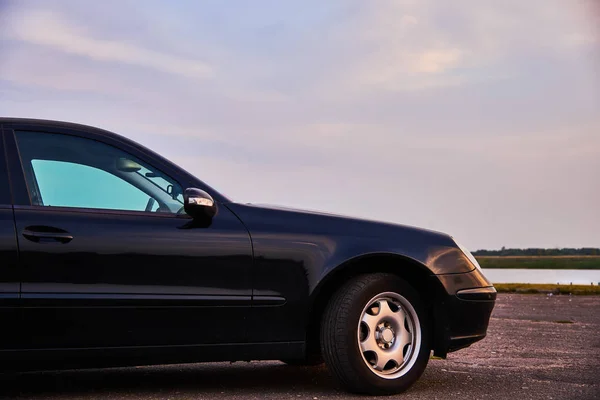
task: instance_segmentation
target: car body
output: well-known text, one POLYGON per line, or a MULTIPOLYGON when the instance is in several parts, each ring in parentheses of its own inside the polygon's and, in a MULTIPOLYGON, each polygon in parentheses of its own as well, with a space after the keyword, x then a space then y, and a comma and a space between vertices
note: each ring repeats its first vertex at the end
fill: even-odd
MULTIPOLYGON (((73 123, 0 117, 0 250, 2 257, 0 272, 1 368, 23 370, 193 362, 279 359, 300 362, 321 357, 323 316, 334 294, 355 277, 376 273, 387 274, 409 283, 423 304, 419 319, 432 328, 425 345, 439 358, 484 338, 496 294, 471 255, 449 235, 407 226, 269 206, 236 203, 161 156, 124 137, 99 129, 73 123), (203 217, 190 216, 196 208, 202 215, 208 204, 213 212, 203 217)), ((391 334, 380 330, 378 336, 391 334)))

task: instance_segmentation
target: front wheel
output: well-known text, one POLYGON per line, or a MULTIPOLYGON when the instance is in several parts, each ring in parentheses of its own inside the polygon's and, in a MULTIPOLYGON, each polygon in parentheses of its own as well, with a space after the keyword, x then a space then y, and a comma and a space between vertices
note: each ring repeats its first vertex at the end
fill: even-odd
POLYGON ((348 282, 336 292, 326 308, 321 325, 321 339, 322 353, 328 367, 346 389, 354 392, 378 395, 399 393, 409 388, 422 374, 428 362, 430 353, 429 336, 429 322, 418 294, 408 283, 393 274, 378 274, 361 275, 348 282))

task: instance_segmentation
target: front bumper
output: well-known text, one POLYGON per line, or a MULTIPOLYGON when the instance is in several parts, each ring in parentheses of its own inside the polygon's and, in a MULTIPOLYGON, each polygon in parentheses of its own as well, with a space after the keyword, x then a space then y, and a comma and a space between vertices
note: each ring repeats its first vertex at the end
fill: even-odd
POLYGON ((432 277, 443 289, 434 309, 434 356, 445 357, 448 353, 468 346, 484 338, 486 334, 489 321, 496 300, 496 292, 492 285, 483 275, 480 270, 476 269, 466 273, 436 275, 432 277))

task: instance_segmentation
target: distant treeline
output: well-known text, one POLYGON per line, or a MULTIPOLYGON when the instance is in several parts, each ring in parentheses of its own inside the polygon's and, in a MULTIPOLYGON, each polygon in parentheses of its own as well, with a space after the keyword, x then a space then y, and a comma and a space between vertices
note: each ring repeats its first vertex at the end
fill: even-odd
POLYGON ((503 247, 499 250, 478 250, 473 252, 473 256, 600 256, 600 248, 560 248, 562 249, 555 248, 551 249, 537 248, 529 248, 523 249, 505 248, 503 247))

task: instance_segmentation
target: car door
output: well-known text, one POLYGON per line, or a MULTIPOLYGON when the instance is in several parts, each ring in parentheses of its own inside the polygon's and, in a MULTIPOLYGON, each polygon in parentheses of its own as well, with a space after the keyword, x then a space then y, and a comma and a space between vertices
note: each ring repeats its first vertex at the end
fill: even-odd
POLYGON ((19 335, 19 317, 18 310, 19 292, 18 259, 17 246, 10 190, 5 157, 4 144, 1 125, 0 128, 0 261, 0 307, 0 350, 13 349, 17 347, 17 339, 19 335))
POLYGON ((251 303, 250 271, 252 260, 252 250, 248 232, 234 214, 222 205, 210 223, 196 223, 182 211, 182 193, 185 188, 201 184, 145 149, 93 132, 15 126, 5 137, 11 150, 9 160, 11 180, 16 182, 15 218, 20 257, 24 348, 72 348, 91 347, 185 345, 244 342, 245 314, 251 303))

